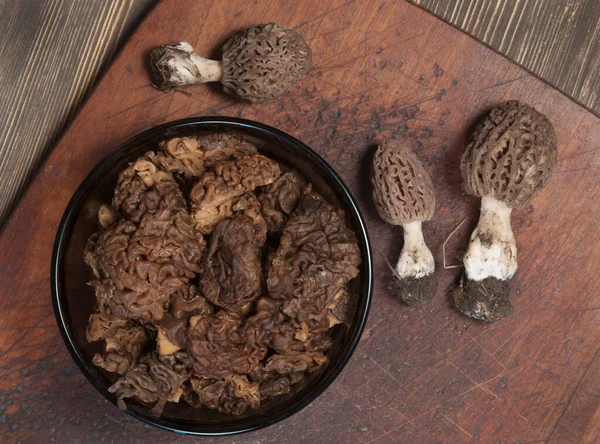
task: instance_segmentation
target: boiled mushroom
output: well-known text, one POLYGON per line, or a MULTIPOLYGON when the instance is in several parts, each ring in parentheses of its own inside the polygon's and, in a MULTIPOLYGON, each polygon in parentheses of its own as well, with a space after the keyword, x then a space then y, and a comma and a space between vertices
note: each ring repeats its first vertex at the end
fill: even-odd
POLYGON ((286 91, 312 68, 312 55, 310 47, 306 44, 302 36, 294 30, 274 23, 254 26, 231 38, 223 47, 221 61, 210 60, 197 55, 189 43, 183 42, 173 45, 163 45, 153 50, 150 56, 153 75, 156 87, 165 91, 182 86, 208 82, 221 81, 226 92, 252 102, 262 102, 277 97, 286 91))
POLYGON ((386 222, 392 225, 402 225, 404 232, 404 244, 395 271, 400 299, 405 303, 412 306, 427 303, 434 297, 437 287, 437 281, 434 275, 435 265, 432 254, 425 243, 422 231, 422 222, 432 219, 435 208, 435 199, 432 181, 415 154, 397 140, 389 140, 382 143, 377 149, 373 158, 372 171, 373 200, 380 217, 386 222))
POLYGON ((511 313, 512 309, 509 299, 510 281, 517 269, 517 248, 510 221, 512 209, 525 207, 548 183, 557 160, 557 140, 553 126, 545 116, 530 106, 518 101, 508 101, 494 108, 476 128, 471 141, 462 156, 461 168, 465 192, 481 197, 481 212, 477 226, 472 234, 469 246, 464 258, 465 273, 460 287, 455 297, 458 308, 467 316, 484 321, 496 321, 511 313))

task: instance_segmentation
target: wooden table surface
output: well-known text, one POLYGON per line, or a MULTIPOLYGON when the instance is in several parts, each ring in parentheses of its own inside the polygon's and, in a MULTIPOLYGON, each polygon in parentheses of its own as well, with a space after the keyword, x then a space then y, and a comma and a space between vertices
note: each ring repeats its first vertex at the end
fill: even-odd
MULTIPOLYGON (((519 271, 524 282, 546 268, 565 286, 558 288, 549 283, 530 306, 519 296, 521 310, 509 321, 489 328, 466 320, 456 313, 447 316, 448 306, 441 300, 423 311, 409 311, 393 303, 379 280, 370 326, 352 363, 330 391, 304 412, 264 433, 265 442, 294 442, 293 425, 319 422, 331 442, 333 437, 402 442, 407 438, 443 436, 442 442, 476 441, 481 436, 517 436, 518 429, 541 442, 595 442, 599 435, 598 380, 600 365, 597 309, 591 296, 598 283, 589 279, 594 269, 586 269, 581 280, 573 280, 575 262, 596 263, 594 218, 600 217, 598 204, 582 219, 580 209, 555 181, 534 206, 515 215, 520 243, 542 247, 543 234, 534 225, 541 217, 554 230, 557 259, 534 258, 531 247, 522 254, 536 265, 519 271), (415 330, 403 336, 405 349, 399 359, 378 361, 397 352, 398 319, 415 330), (359 391, 363 374, 376 375, 380 399, 359 391), (436 343, 426 362, 412 367, 410 355, 424 343, 436 343), (318 413, 354 412, 345 432, 339 421, 331 425, 318 413), (427 401, 423 404, 400 402, 394 393, 427 401), (411 392, 406 385, 412 379, 420 381, 411 392), (385 410, 383 404, 396 405, 397 411, 385 410), (578 222, 577 230, 560 228, 578 222), (519 386, 520 381, 535 382, 534 386, 519 386), (486 419, 478 415, 490 405, 486 419), (372 418, 372 423, 361 424, 361 418, 372 418), (578 250, 568 246, 576 238, 578 250), (434 403, 443 397, 442 410, 434 403), (495 422, 498 429, 486 427, 495 422)), ((0 240, 3 251, 27 254, 0 259, 2 320, 0 349, 0 438, 10 442, 17 437, 78 442, 102 438, 133 443, 149 429, 106 403, 80 375, 59 340, 53 318, 49 313, 47 252, 62 209, 80 178, 114 143, 166 116, 177 119, 187 110, 234 113, 246 110, 247 118, 261 118, 258 111, 232 103, 218 108, 220 97, 210 95, 205 104, 194 104, 183 95, 174 101, 186 107, 172 107, 166 96, 158 99, 151 112, 121 103, 108 78, 85 115, 74 126, 42 173, 32 193, 0 240), (79 143, 71 156, 68 147, 96 129, 107 97, 128 125, 110 134, 97 134, 88 159, 79 143), (51 222, 35 230, 29 216, 51 222), (57 192, 56 205, 45 205, 52 189, 57 192), (24 238, 15 236, 17 226, 27 227, 24 238), (24 264, 35 260, 41 266, 31 271, 24 264), (66 174, 67 164, 76 174, 66 174), (15 326, 15 318, 25 322, 15 326)), ((422 114, 405 128, 407 137, 429 137, 422 149, 433 157, 446 150, 439 134, 463 141, 468 120, 495 101, 517 94, 552 112, 562 141, 560 176, 567 177, 583 201, 586 190, 598 188, 592 142, 598 140, 598 120, 517 68, 506 66, 500 58, 478 49, 471 40, 453 35, 451 44, 442 39, 428 41, 409 20, 406 26, 422 49, 431 43, 440 47, 426 50, 437 61, 423 91, 406 93, 407 104, 423 98, 422 114), (459 65, 466 52, 489 64, 483 70, 459 65), (440 76, 444 87, 440 96, 426 97, 430 83, 436 87, 440 76), (483 95, 463 82, 464 78, 487 88, 483 95), (438 101, 453 105, 445 111, 434 106, 438 101), (465 51, 452 55, 453 45, 465 51), (433 123, 441 127, 429 135, 433 123), (591 174, 577 174, 586 168, 591 174)), ((13 151, 26 159, 43 137, 32 133, 36 126, 47 131, 81 94, 98 68, 87 57, 110 53, 119 34, 124 35, 129 16, 142 14, 142 3, 125 1, 103 2, 40 2, 41 9, 14 7, 14 2, 0 2, 0 17, 20 15, 5 29, 27 35, 23 22, 37 23, 40 27, 27 55, 23 55, 24 71, 15 83, 21 86, 46 81, 34 89, 10 90, 12 101, 3 100, 0 105, 14 110, 1 123, 9 122, 1 141, 11 141, 10 150, 3 144, 0 168, 8 168, 13 151), (75 16, 93 7, 102 20, 93 21, 94 36, 75 16), (54 65, 42 48, 62 37, 61 54, 54 65), (66 92, 48 85, 73 74, 73 83, 66 92), (66 54, 77 54, 77 63, 67 61, 66 54)), ((338 143, 322 147, 327 159, 341 165, 344 178, 356 192, 355 156, 378 131, 392 131, 404 117, 392 109, 369 108, 357 117, 366 139, 345 141, 345 154, 340 156, 338 143)), ((474 34, 482 30, 481 15, 504 26, 513 22, 500 3, 493 9, 457 2, 456 10, 439 11, 455 22, 458 13, 465 14, 465 23, 480 23, 471 29, 474 34)), ((331 122, 316 122, 314 128, 287 119, 278 120, 280 110, 273 104, 264 118, 319 148, 318 134, 325 133, 331 122)), ((447 208, 469 209, 468 203, 444 189, 440 203, 444 210, 430 230, 439 247, 444 238, 443 229, 459 220, 447 208)), ((317 105, 327 119, 333 118, 332 105, 349 112, 350 106, 326 87, 321 90, 297 90, 298 107, 322 93, 333 96, 317 105)), ((368 208, 367 214, 375 243, 387 254, 391 234, 368 208)), ((346 70, 337 66, 318 66, 312 76, 343 75, 346 70)), ((367 25, 344 4, 333 10, 363 26, 367 25)), ((398 81, 403 71, 379 73, 365 82, 383 79, 398 81)), ((456 188, 457 175, 445 175, 443 166, 433 163, 440 177, 456 188)), ((136 54, 157 42, 133 42, 130 52, 136 54)), ((6 40, 0 47, 0 55, 15 51, 16 43, 6 40)), ((129 78, 124 61, 111 80, 129 78)), ((130 102, 145 96, 147 88, 132 96, 133 86, 126 84, 130 102)), ((303 441, 318 441, 317 430, 304 430, 303 441)), ((179 440, 174 436, 152 430, 154 440, 179 440)), ((386 97, 361 86, 374 104, 386 97)), ((517 281, 515 293, 522 296, 531 291, 517 281)), ((424 18, 411 9, 395 17, 424 18)), ((320 28, 313 22, 307 31, 314 40, 320 28)), ((417 66, 407 78, 420 85, 417 66)), ((412 62, 419 64, 418 48, 412 50, 412 62)), ((447 153, 454 162, 459 143, 447 153)), ((145 71, 140 61, 133 65, 133 72, 145 71)), ((453 274, 444 269, 444 279, 450 284, 453 274)), ((147 78, 136 77, 133 81, 147 86, 147 78)), ((425 28, 441 32, 431 20, 425 28)), ((569 2, 570 7, 585 7, 583 2, 569 2)), ((587 34, 590 49, 596 36, 587 34)), ((367 12, 368 1, 363 1, 360 11, 367 12)), ((238 440, 251 443, 252 434, 238 440)), ((388 48, 382 40, 372 44, 388 48)), ((392 1, 386 8, 399 10, 392 1)), ((393 19, 390 28, 401 22, 393 19)))
MULTIPOLYGON (((112 57, 156 0, 0 0, 0 116, 0 229, 14 208, 35 173, 63 130, 80 106, 84 97, 112 57)), ((600 111, 600 0, 410 0, 499 51, 595 112, 600 111)))

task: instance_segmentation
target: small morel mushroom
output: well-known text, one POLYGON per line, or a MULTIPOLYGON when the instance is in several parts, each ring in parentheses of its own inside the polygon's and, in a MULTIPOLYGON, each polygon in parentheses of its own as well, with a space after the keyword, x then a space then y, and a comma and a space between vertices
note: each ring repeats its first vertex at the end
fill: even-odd
POLYGON ((373 158, 372 171, 373 198, 375 206, 381 218, 386 222, 393 225, 402 225, 404 230, 404 244, 395 271, 400 299, 408 305, 413 306, 428 303, 435 295, 437 287, 437 280, 434 274, 435 266, 433 257, 424 240, 421 223, 432 218, 435 208, 435 199, 433 185, 431 179, 414 153, 397 141, 389 140, 381 144, 377 149, 373 158))
POLYGON ((464 258, 465 274, 455 295, 456 303, 462 313, 475 319, 491 322, 501 319, 513 311, 509 299, 510 281, 517 269, 517 248, 510 222, 512 209, 526 206, 548 183, 557 160, 557 140, 553 126, 547 118, 532 107, 518 101, 508 101, 494 108, 476 128, 471 141, 462 156, 460 167, 466 192, 481 197, 481 212, 478 224, 471 236, 470 243, 464 258))
POLYGON ((150 57, 152 71, 156 87, 165 91, 182 86, 208 82, 221 81, 226 92, 252 102, 261 102, 275 98, 286 91, 312 68, 312 51, 300 34, 293 30, 274 23, 254 26, 231 38, 222 48, 222 61, 209 60, 197 55, 189 43, 183 42, 173 45, 163 45, 153 50, 150 57))

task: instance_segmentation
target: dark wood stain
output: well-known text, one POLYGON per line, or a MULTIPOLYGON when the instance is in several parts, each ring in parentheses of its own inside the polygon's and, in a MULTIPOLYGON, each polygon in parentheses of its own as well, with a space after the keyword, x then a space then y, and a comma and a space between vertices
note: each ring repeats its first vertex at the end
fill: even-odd
MULTIPOLYGON (((0 187, 0 228, 23 194, 32 177, 65 126, 74 115, 101 72, 131 31, 157 0, 84 0, 76 2, 61 0, 15 0, 0 2, 0 32, 7 43, 0 47, 0 64, 3 68, 0 90, 3 99, 0 103, 0 187)), ((600 68, 600 3, 595 0, 543 0, 458 0, 452 3, 445 0, 409 0, 468 33, 514 60, 595 112, 600 112, 599 80, 596 74, 600 68)), ((337 24, 332 29, 320 33, 323 38, 344 29, 337 24)), ((381 59, 378 66, 382 70, 388 68, 388 60, 381 59)), ((377 7, 377 14, 385 13, 386 1, 377 7)), ((385 50, 383 45, 375 50, 378 56, 385 50)), ((402 35, 402 29, 393 30, 395 37, 402 35)), ((219 51, 209 50, 210 57, 217 56, 219 51)), ((424 74, 416 80, 425 81, 424 74)), ((343 27, 348 28, 349 22, 345 21, 343 27)), ((437 69, 432 76, 439 76, 437 69)), ((300 23, 299 28, 309 23, 300 23)))
POLYGON ((375 295, 367 328, 351 361, 333 385, 308 407, 287 420, 262 431, 234 438, 239 443, 388 442, 529 442, 534 441, 597 442, 600 431, 600 374, 597 283, 600 206, 600 164, 596 159, 600 119, 526 71, 452 27, 406 2, 388 1, 378 9, 368 0, 294 3, 294 8, 283 7, 284 1, 257 1, 250 9, 244 0, 232 0, 227 15, 215 14, 211 26, 200 26, 212 1, 174 0, 161 2, 119 54, 51 154, 0 237, 0 439, 9 442, 140 442, 178 441, 177 437, 129 417, 103 398, 79 372, 63 344, 53 317, 49 287, 50 256, 57 225, 76 187, 95 164, 125 140, 146 129, 171 120, 196 115, 239 115, 277 126, 312 146, 337 170, 359 200, 372 240, 376 276, 375 295), (514 211, 520 268, 512 283, 513 316, 497 324, 485 325, 466 319, 451 306, 451 294, 461 269, 442 269, 441 247, 449 234, 466 216, 468 220, 446 246, 449 264, 461 256, 477 216, 478 201, 461 194, 458 164, 471 124, 494 104, 512 98, 526 100, 551 118, 559 138, 559 161, 553 180, 528 209, 514 211), (201 54, 213 50, 215 41, 266 18, 300 29, 315 52, 315 69, 284 97, 262 105, 243 104, 203 85, 188 89, 186 94, 165 94, 152 89, 142 55, 165 41, 189 40, 201 54), (387 287, 389 274, 386 259, 394 262, 400 247, 401 229, 384 224, 376 215, 365 182, 370 149, 385 138, 394 136, 411 144, 434 180, 438 203, 434 219, 423 228, 438 265, 439 292, 429 306, 415 309, 399 304, 387 287), (380 66, 384 60, 388 66, 361 75, 366 66, 380 66), (340 30, 322 36, 325 30, 340 30))

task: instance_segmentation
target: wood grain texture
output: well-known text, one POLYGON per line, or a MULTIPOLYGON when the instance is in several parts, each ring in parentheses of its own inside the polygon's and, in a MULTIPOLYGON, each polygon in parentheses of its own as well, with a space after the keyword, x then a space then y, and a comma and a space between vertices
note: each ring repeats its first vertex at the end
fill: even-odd
POLYGON ((595 297, 599 286, 600 196, 600 120, 551 87, 459 31, 406 2, 358 0, 313 3, 281 0, 231 1, 226 12, 219 1, 172 0, 160 3, 124 48, 50 156, 0 238, 0 436, 7 441, 132 442, 180 442, 180 438, 136 421, 107 402, 82 376, 68 354, 56 328, 49 295, 50 256, 56 229, 72 192, 97 162, 134 134, 170 120, 197 115, 241 116, 276 126, 311 145, 337 170, 359 201, 373 244, 376 277, 375 294, 367 329, 351 361, 333 385, 311 405, 289 419, 264 430, 235 438, 238 443, 389 442, 599 442, 600 311, 595 297), (451 307, 451 293, 460 270, 440 268, 442 243, 466 215, 469 220, 447 245, 448 260, 459 258, 477 218, 478 201, 461 195, 459 161, 470 127, 483 112, 502 100, 522 99, 549 116, 559 136, 559 161, 551 184, 527 208, 513 211, 513 226, 519 247, 520 268, 513 283, 514 315, 499 324, 485 325, 466 319, 451 307), (217 53, 219 44, 242 28, 269 19, 295 28, 304 34, 314 53, 314 70, 282 98, 262 105, 243 104, 221 93, 218 87, 202 85, 165 95, 151 88, 144 57, 151 48, 166 41, 186 39, 203 55, 217 53), (389 275, 384 257, 394 260, 401 248, 401 232, 381 222, 370 200, 368 169, 373 146, 388 136, 406 141, 423 161, 434 180, 438 201, 435 218, 423 228, 439 267, 440 292, 429 306, 415 310, 398 304, 388 289, 389 275))
POLYGON ((155 0, 0 0, 0 99, 0 227, 39 165, 42 159, 79 106, 88 89, 95 81, 102 68, 155 0))
POLYGON ((444 20, 454 25, 500 52, 564 92, 598 114, 600 110, 600 10, 600 2, 595 0, 409 0, 435 14, 444 20))
MULTIPOLYGON (((0 0, 0 64, 3 68, 0 78, 0 210, 0 229, 58 135, 80 106, 83 98, 122 41, 157 0, 0 0)), ((596 75, 600 68, 600 2, 593 0, 410 0, 476 37, 524 66, 594 111, 600 113, 600 77, 596 75)))

